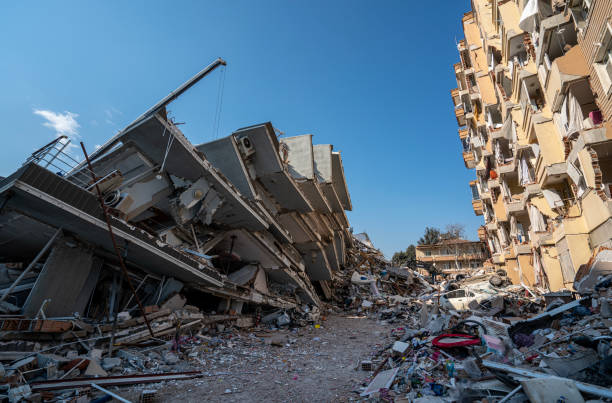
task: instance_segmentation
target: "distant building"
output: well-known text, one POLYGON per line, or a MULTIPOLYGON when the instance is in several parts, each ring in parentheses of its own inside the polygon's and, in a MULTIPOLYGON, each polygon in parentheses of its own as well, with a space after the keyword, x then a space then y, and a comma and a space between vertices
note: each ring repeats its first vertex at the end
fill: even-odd
POLYGON ((416 258, 420 261, 433 264, 436 268, 444 274, 463 274, 475 270, 483 269, 483 264, 489 256, 486 245, 480 241, 470 241, 462 239, 452 239, 450 240, 445 240, 437 244, 416 246, 416 258))

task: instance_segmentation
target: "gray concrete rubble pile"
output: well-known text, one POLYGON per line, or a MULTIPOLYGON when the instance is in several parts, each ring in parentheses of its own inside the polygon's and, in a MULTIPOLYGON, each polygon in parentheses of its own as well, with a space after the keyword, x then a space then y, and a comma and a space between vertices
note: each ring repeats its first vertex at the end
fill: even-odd
MULTIPOLYGON (((314 144, 312 135, 279 138, 270 122, 238 129, 229 136, 194 146, 168 116, 165 105, 154 107, 89 155, 90 164, 76 162, 67 170, 58 172, 50 162, 66 158, 65 140, 32 155, 20 169, 0 181, 0 311, 3 315, 0 330, 3 341, 25 343, 18 351, 30 351, 42 341, 52 341, 58 345, 78 341, 77 350, 94 349, 95 344, 81 340, 95 337, 116 343, 138 343, 151 338, 150 325, 156 337, 170 338, 221 318, 242 326, 271 322, 277 325, 311 323, 318 318, 321 301, 333 298, 332 279, 345 265, 353 239, 345 211, 352 209, 341 156, 330 144, 314 144)), ((26 365, 9 358, 11 375, 31 371, 30 379, 55 379, 54 375, 34 371, 45 369, 37 355, 30 355, 26 365)), ((101 360, 83 359, 103 366, 104 359, 116 358, 106 349, 101 360)), ((64 358, 52 361, 55 369, 63 368, 64 358)), ((85 370, 82 362, 69 375, 85 370)))
POLYGON ((361 383, 355 384, 354 391, 362 400, 386 402, 558 402, 612 401, 612 251, 604 248, 596 251, 590 262, 578 272, 572 290, 554 292, 523 286, 508 286, 501 272, 455 280, 432 281, 431 276, 423 277, 409 269, 394 269, 375 261, 375 251, 363 246, 357 249, 360 263, 353 274, 346 273, 344 303, 335 309, 375 319, 382 325, 392 324, 394 328, 381 339, 382 348, 366 353, 356 368, 363 373, 361 383), (394 272, 403 271, 401 280, 394 272))

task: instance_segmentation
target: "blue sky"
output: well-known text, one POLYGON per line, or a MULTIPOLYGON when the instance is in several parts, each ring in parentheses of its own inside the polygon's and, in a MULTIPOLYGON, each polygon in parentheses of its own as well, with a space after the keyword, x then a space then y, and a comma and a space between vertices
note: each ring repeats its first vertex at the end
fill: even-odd
POLYGON ((483 220, 473 214, 468 183, 475 174, 464 168, 449 89, 456 87, 452 67, 458 57, 454 41, 461 38, 460 16, 469 9, 469 1, 445 1, 436 6, 429 2, 389 1, 262 1, 126 1, 1 2, 0 9, 0 79, 3 152, 0 161, 0 175, 10 175, 34 149, 53 139, 58 130, 84 141, 89 150, 100 144, 218 56, 227 59, 219 133, 213 133, 220 74, 217 70, 168 108, 192 143, 206 142, 245 126, 268 121, 287 135, 314 133, 314 143, 330 143, 342 153, 354 210, 347 215, 356 232, 367 231, 374 242, 387 256, 416 242, 426 226, 444 227, 448 223, 464 223, 469 238, 476 239, 476 229, 483 220))

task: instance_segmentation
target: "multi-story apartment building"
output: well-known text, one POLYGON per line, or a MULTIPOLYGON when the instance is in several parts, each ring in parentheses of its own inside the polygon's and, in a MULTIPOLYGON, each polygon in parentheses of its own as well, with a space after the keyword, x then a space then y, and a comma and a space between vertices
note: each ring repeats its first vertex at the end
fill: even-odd
POLYGON ((576 272, 601 247, 612 247, 612 0, 472 0, 472 10, 463 15, 462 22, 465 38, 458 43, 460 62, 453 65, 458 86, 451 91, 466 168, 475 169, 476 179, 471 182, 473 212, 484 217, 485 224, 479 231, 480 238, 488 244, 496 269, 504 269, 513 282, 556 290, 571 287, 576 272))
POLYGON ((420 261, 432 264, 443 274, 451 275, 456 274, 466 274, 483 268, 483 264, 488 257, 488 253, 485 244, 480 241, 472 241, 460 239, 448 239, 435 244, 427 245, 420 245, 416 246, 416 258, 420 261))

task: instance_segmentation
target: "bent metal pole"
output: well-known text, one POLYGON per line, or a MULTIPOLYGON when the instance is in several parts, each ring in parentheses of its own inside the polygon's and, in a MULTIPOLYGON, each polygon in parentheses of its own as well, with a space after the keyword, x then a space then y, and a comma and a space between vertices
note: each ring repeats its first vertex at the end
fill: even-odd
POLYGON ((138 305, 148 329, 151 337, 155 337, 154 333, 147 317, 143 306, 135 290, 131 281, 120 250, 117 244, 111 224, 110 220, 110 216, 104 203, 102 195, 97 182, 98 180, 94 172, 83 142, 80 142, 81 147, 83 152, 94 184, 106 223, 113 247, 118 259, 124 276, 138 305))

